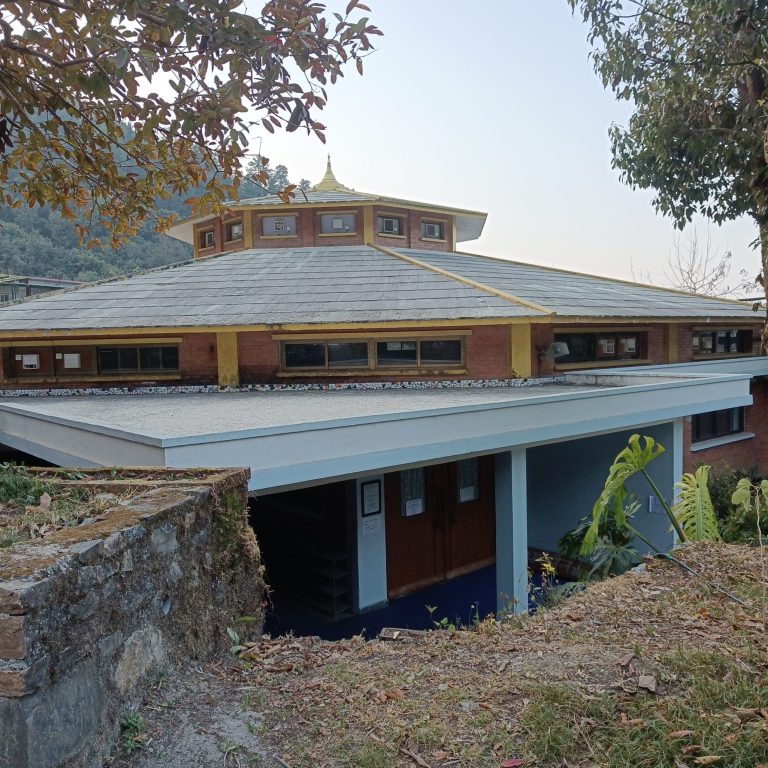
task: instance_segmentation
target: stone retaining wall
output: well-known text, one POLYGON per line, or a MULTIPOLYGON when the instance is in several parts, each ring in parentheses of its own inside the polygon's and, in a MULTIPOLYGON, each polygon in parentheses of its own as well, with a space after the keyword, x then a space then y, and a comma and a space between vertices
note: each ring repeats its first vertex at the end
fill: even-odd
MULTIPOLYGON (((258 547, 247 521, 247 470, 212 471, 208 477, 162 481, 163 471, 152 470, 152 480, 142 481, 140 472, 130 478, 131 496, 94 520, 38 539, 0 550, 0 766, 18 768, 53 768, 60 765, 94 768, 117 742, 120 717, 141 700, 147 683, 171 665, 186 658, 205 659, 228 647, 226 627, 243 614, 255 617, 247 626, 252 633, 261 631, 264 587, 258 547)), ((100 482, 114 491, 122 481, 96 471, 90 479, 85 469, 87 483, 100 482)))

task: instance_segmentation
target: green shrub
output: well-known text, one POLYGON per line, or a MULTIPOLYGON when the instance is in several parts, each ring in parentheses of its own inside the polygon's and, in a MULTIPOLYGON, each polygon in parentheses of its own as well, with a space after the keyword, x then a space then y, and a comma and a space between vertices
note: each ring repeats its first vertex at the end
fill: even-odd
POLYGON ((730 467, 725 467, 718 472, 714 471, 710 472, 708 486, 718 520, 718 525, 723 541, 730 543, 743 543, 750 544, 757 543, 757 523, 755 510, 736 506, 732 503, 731 499, 739 481, 743 478, 747 479, 753 484, 758 485, 761 479, 755 467, 746 470, 734 469, 730 467))

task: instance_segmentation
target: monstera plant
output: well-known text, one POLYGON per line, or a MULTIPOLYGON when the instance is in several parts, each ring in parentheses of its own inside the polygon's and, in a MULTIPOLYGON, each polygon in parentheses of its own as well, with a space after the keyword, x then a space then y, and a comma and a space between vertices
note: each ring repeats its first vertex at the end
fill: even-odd
POLYGON ((680 541, 720 540, 716 517, 707 486, 709 467, 701 466, 693 473, 686 473, 675 486, 679 492, 678 501, 671 507, 646 469, 648 465, 665 451, 652 437, 634 434, 629 438, 628 445, 617 456, 610 468, 604 487, 593 508, 591 522, 584 536, 580 550, 582 556, 590 555, 598 543, 601 531, 610 515, 613 519, 613 524, 639 538, 654 550, 659 551, 631 523, 622 503, 627 496, 626 481, 637 475, 642 476, 661 505, 680 541))

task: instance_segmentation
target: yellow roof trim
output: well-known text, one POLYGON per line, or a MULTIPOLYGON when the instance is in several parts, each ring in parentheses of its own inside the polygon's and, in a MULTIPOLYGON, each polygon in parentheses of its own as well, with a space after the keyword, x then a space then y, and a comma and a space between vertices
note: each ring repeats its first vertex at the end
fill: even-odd
MULTIPOLYGON (((271 213, 276 211, 285 212, 289 210, 313 208, 335 208, 341 206, 365 207, 376 205, 389 205, 393 207, 407 208, 416 211, 424 211, 448 215, 455 215, 474 218, 487 218, 487 213, 483 212, 426 203, 359 192, 354 193, 367 198, 360 200, 309 202, 293 201, 286 204, 278 203, 267 205, 255 203, 246 203, 238 201, 229 201, 224 210, 232 213, 243 211, 257 211, 267 213, 271 213)), ((182 225, 204 223, 213 218, 218 218, 219 214, 207 212, 176 220, 166 233, 182 225)))
MULTIPOLYGON (((297 323, 240 325, 123 327, 99 329, 89 328, 85 329, 17 330, 0 331, 0 339, 10 339, 20 345, 27 341, 75 338, 89 338, 100 337, 107 339, 116 336, 126 338, 135 336, 138 340, 147 335, 172 334, 213 334, 219 332, 249 332, 253 331, 286 332, 315 332, 325 330, 346 330, 392 328, 430 328, 434 329, 494 325, 504 326, 523 324, 552 324, 556 320, 558 328, 571 324, 590 324, 594 326, 622 325, 627 326, 634 325, 681 324, 694 323, 705 326, 701 317, 662 317, 656 318, 606 317, 558 316, 554 318, 549 315, 544 317, 538 316, 518 317, 380 321, 297 323)), ((727 325, 729 321, 717 318, 709 324, 715 326, 727 325)), ((732 321, 735 325, 745 325, 743 320, 738 322, 732 321)))
POLYGON ((479 282, 432 265, 415 258, 376 244, 367 244, 371 247, 422 268, 442 275, 468 286, 473 287, 524 307, 553 316, 557 315, 555 311, 525 300, 508 293, 479 282))

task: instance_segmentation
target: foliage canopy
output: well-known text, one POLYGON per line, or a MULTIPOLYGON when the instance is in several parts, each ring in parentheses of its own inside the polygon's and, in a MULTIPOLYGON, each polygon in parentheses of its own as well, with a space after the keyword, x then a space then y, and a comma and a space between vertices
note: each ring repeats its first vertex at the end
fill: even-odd
POLYGON ((719 224, 746 214, 752 217, 760 229, 763 275, 768 264, 768 162, 766 158, 768 119, 765 106, 768 33, 768 3, 741 0, 567 0, 573 9, 579 11, 588 27, 596 72, 617 98, 630 101, 635 108, 626 127, 615 125, 610 130, 614 165, 631 187, 653 190, 655 208, 681 228, 699 213, 719 224))
MULTIPOLYGON (((372 50, 371 37, 381 32, 358 13, 369 9, 357 0, 348 2, 345 15, 328 13, 324 4, 310 0, 269 0, 257 15, 249 13, 242 0, 16 0, 0 5, 0 204, 49 205, 70 220, 85 210, 87 222, 75 224, 82 237, 89 232, 89 223, 101 222, 109 232, 113 245, 133 234, 154 209, 156 198, 203 189, 194 202, 192 212, 204 208, 219 210, 227 196, 237 195, 251 126, 259 125, 266 131, 304 127, 322 140, 324 127, 311 115, 326 105, 326 86, 339 78, 351 60, 362 73, 362 58, 372 50)), ((169 220, 161 216, 159 226, 168 226, 169 220)))

